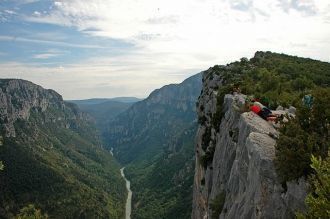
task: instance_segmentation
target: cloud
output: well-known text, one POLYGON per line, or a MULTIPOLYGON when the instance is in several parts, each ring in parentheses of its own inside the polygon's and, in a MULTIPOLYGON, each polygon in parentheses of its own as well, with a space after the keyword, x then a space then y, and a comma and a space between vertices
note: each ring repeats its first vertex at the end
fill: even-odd
MULTIPOLYGON (((118 39, 132 44, 135 48, 120 54, 110 57, 99 56, 85 60, 77 60, 69 65, 61 62, 62 68, 46 68, 34 66, 27 66, 25 72, 36 72, 31 75, 27 73, 29 79, 60 91, 67 98, 126 95, 133 96, 146 96, 150 91, 167 83, 177 82, 192 74, 216 64, 224 64, 238 59, 243 56, 250 57, 258 50, 268 50, 302 56, 329 61, 330 41, 330 8, 328 0, 182 0, 152 0, 121 0, 91 0, 87 1, 75 0, 66 1, 62 0, 52 1, 51 9, 45 13, 21 16, 24 22, 48 24, 77 30, 85 37, 99 38, 100 42, 104 39, 118 39), (48 72, 54 79, 54 83, 48 80, 37 76, 40 72, 48 72), (107 83, 102 90, 96 86, 101 83, 107 83)), ((51 41, 51 33, 48 37, 37 37, 14 38, 7 36, 0 36, 0 41, 15 41, 62 47, 74 47, 95 49, 100 47, 111 52, 111 48, 102 45, 65 43, 66 38, 51 41)), ((7 75, 11 72, 21 72, 25 69, 18 63, 11 65, 3 63, 1 67, 3 75, 7 75)), ((40 58, 51 58, 50 53, 46 52, 38 54, 40 58)))
POLYGON ((40 53, 42 54, 37 54, 32 57, 35 59, 48 59, 54 57, 59 56, 59 54, 45 53, 40 53))
POLYGON ((4 10, 5 13, 6 11, 6 13, 11 15, 16 14, 17 14, 15 11, 11 10, 4 10))
POLYGON ((178 16, 173 16, 174 15, 170 16, 156 17, 149 18, 146 22, 150 24, 170 24, 177 23, 179 19, 178 16))
POLYGON ((4 35, 0 35, 0 41, 22 42, 34 43, 39 44, 47 44, 62 47, 84 48, 91 49, 103 49, 108 48, 103 46, 98 45, 82 44, 77 44, 64 42, 56 41, 45 40, 26 38, 22 37, 8 36, 4 35))
POLYGON ((16 2, 20 5, 22 5, 34 3, 41 1, 39 0, 13 0, 16 2))
MULTIPOLYGON (((151 56, 132 54, 120 57, 108 58, 97 57, 70 65, 60 65, 56 67, 51 67, 13 62, 9 63, 0 63, 0 78, 23 78, 41 85, 46 88, 51 88, 63 95, 65 99, 76 99, 98 97, 134 96, 141 97, 145 97, 154 90, 166 84, 174 83, 178 83, 184 80, 187 76, 199 72, 198 69, 194 69, 195 65, 187 65, 189 68, 178 68, 166 62, 154 64, 151 56), (132 59, 140 56, 140 59, 132 59)), ((160 56, 167 54, 157 54, 160 56)), ((179 62, 185 60, 177 60, 179 62)))
POLYGON ((250 10, 253 5, 253 0, 233 0, 228 2, 230 2, 231 9, 232 8, 237 10, 246 11, 250 10))
MULTIPOLYGON (((318 8, 314 1, 310 0, 279 0, 275 1, 253 0, 221 0, 217 1, 211 0, 183 0, 179 2, 172 0, 165 1, 155 0, 151 2, 147 0, 136 1, 132 0, 117 1, 113 0, 104 1, 100 0, 81 1, 77 0, 70 1, 57 1, 53 3, 54 9, 47 14, 39 16, 26 17, 26 20, 31 22, 46 23, 77 28, 81 32, 93 35, 98 36, 127 40, 139 45, 144 45, 145 38, 156 41, 182 41, 194 41, 201 43, 200 36, 204 33, 206 39, 209 34, 216 35, 220 35, 227 34, 226 30, 236 28, 235 32, 239 33, 245 23, 258 23, 255 25, 266 27, 270 25, 274 32, 278 31, 281 25, 287 26, 286 22, 296 26, 298 18, 302 23, 305 15, 316 15, 323 8, 318 8), (302 15, 288 13, 294 10, 302 15), (268 19, 269 24, 264 23, 264 19, 268 19), (293 18, 295 22, 289 22, 293 18)), ((319 5, 324 5, 327 0, 318 0, 319 5)))
POLYGON ((42 15, 41 14, 39 11, 35 11, 34 10, 33 15, 38 16, 42 15))
POLYGON ((14 10, 6 9, 2 10, 4 11, 0 11, 0 23, 4 23, 9 21, 12 17, 17 16, 17 12, 15 12, 14 10))
POLYGON ((43 53, 36 54, 32 57, 35 59, 47 59, 56 57, 69 53, 66 51, 64 51, 56 49, 50 49, 48 50, 43 53))
POLYGON ((289 13, 291 9, 301 12, 305 15, 311 16, 312 15, 316 15, 318 10, 315 4, 314 0, 279 0, 281 8, 286 12, 289 13))

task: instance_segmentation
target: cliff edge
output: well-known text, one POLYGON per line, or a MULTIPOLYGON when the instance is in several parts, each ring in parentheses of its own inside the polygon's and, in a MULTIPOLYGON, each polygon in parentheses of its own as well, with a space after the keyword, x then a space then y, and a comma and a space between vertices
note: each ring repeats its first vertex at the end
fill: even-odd
POLYGON ((203 73, 203 88, 197 104, 197 111, 200 122, 196 138, 196 163, 195 170, 192 219, 225 218, 292 218, 297 210, 304 210, 304 200, 307 193, 307 182, 302 178, 297 181, 287 183, 286 191, 280 183, 276 173, 273 161, 275 157, 275 146, 279 133, 272 125, 252 112, 240 112, 239 109, 245 104, 245 96, 241 94, 225 95, 222 106, 222 115, 219 127, 215 126, 212 118, 217 113, 218 89, 225 83, 222 74, 211 74, 209 69, 203 73))
POLYGON ((1 122, 0 131, 4 132, 7 137, 15 137, 16 135, 14 124, 18 119, 26 120, 30 117, 31 109, 34 109, 43 113, 50 105, 60 109, 64 109, 65 105, 62 98, 59 94, 52 90, 48 90, 44 89, 40 86, 34 84, 28 81, 16 79, 0 79, 0 124, 1 122))

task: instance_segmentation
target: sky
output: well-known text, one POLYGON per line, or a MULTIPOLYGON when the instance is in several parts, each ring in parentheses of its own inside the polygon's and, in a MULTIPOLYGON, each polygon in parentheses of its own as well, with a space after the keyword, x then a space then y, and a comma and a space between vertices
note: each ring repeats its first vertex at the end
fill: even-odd
POLYGON ((81 99, 99 97, 133 96, 143 98, 155 89, 171 83, 179 83, 188 77, 217 64, 226 64, 244 57, 251 58, 256 51, 270 51, 311 58, 330 62, 330 1, 326 0, 55 0, 0 0, 0 78, 18 78, 29 80, 46 88, 53 89, 60 93, 65 99, 81 99))

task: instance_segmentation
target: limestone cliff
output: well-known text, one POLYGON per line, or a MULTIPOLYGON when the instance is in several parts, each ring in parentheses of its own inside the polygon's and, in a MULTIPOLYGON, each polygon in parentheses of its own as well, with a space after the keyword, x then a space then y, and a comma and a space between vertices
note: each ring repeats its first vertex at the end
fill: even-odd
POLYGON ((255 114, 248 112, 243 113, 239 110, 245 101, 245 96, 241 94, 232 95, 227 94, 222 105, 222 115, 219 127, 215 127, 212 118, 217 112, 217 91, 225 82, 222 74, 213 74, 211 69, 203 73, 203 88, 197 104, 197 111, 200 123, 197 135, 195 176, 194 181, 193 208, 192 219, 225 218, 292 218, 295 211, 304 209, 304 199, 306 195, 307 184, 303 179, 288 183, 286 192, 280 183, 274 167, 275 147, 278 131, 270 124, 255 114))
POLYGON ((45 122, 50 121, 50 122, 61 121, 66 128, 72 126, 76 119, 76 118, 84 116, 79 112, 74 104, 64 102, 62 96, 50 89, 47 90, 28 81, 12 79, 1 79, 0 83, 0 130, 6 137, 15 137, 16 135, 14 124, 17 120, 28 120, 32 111, 39 112, 44 112, 51 107, 64 112, 70 111, 70 113, 65 113, 66 117, 53 115, 52 116, 44 117, 45 122))

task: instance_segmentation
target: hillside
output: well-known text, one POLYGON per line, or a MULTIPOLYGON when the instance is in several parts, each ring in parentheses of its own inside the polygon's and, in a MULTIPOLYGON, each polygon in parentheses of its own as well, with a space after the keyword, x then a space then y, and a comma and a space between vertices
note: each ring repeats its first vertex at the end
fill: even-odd
POLYGON ((314 173, 310 165, 312 155, 325 159, 328 155, 329 148, 330 94, 330 64, 310 59, 267 52, 257 52, 252 59, 243 58, 239 61, 231 63, 225 66, 215 66, 203 72, 203 87, 197 105, 199 124, 197 135, 195 173, 192 218, 196 219, 203 218, 293 218, 298 211, 303 212, 307 210, 304 201, 308 191, 315 198, 314 188, 308 186, 310 176, 314 173), (268 122, 249 110, 250 98, 257 98, 265 105, 272 109, 294 106, 296 116, 290 118, 287 122, 281 121, 281 125, 268 122), (306 94, 313 97, 313 102, 309 106, 303 101, 306 94), (232 93, 239 88, 241 93, 232 93))
POLYGON ((4 170, 0 172, 0 218, 10 218, 17 214, 22 208, 32 204, 43 213, 47 213, 50 218, 123 218, 124 210, 126 191, 123 180, 120 175, 119 166, 108 152, 103 149, 88 116, 78 110, 77 106, 71 103, 64 102, 61 96, 52 90, 47 90, 28 81, 7 79, 0 81, 0 134, 3 142, 0 148, 0 159, 5 165, 4 170))
POLYGON ((192 195, 194 143, 194 138, 197 126, 197 119, 195 109, 195 103, 201 89, 201 75, 198 74, 187 79, 180 84, 176 84, 168 85, 154 91, 144 100, 136 103, 123 113, 118 116, 108 124, 107 132, 104 133, 104 137, 108 146, 113 147, 116 158, 127 167, 127 176, 131 180, 133 193, 133 218, 190 218, 192 195))

